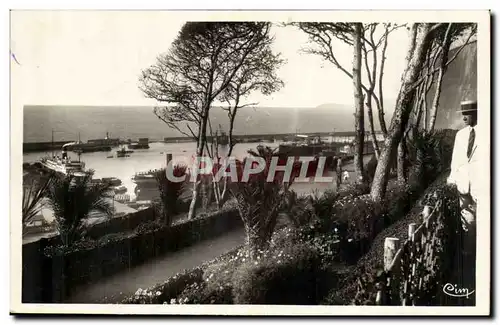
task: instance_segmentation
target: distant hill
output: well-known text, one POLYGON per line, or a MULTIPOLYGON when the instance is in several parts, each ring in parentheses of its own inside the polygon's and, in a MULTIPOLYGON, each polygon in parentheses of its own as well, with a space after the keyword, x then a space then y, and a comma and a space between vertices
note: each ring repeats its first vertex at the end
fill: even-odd
MULTIPOLYGON (((152 107, 122 106, 24 106, 24 119, 23 142, 51 141, 51 129, 55 129, 55 141, 66 140, 77 140, 79 132, 82 141, 94 138, 103 138, 107 132, 113 137, 136 139, 140 137, 148 137, 154 139, 162 139, 166 137, 182 136, 175 130, 169 128, 154 115, 152 107)), ((330 103, 308 108, 267 107, 246 107, 239 110, 236 118, 234 130, 235 134, 266 134, 279 133, 349 131, 353 130, 354 124, 354 110, 352 106, 330 103)), ((220 123, 227 132, 228 124, 227 112, 219 107, 214 107, 211 111, 212 126, 216 128, 220 123)), ((375 113, 376 126, 378 130, 378 115, 375 113)), ((386 119, 388 123, 391 114, 387 114, 386 119)))

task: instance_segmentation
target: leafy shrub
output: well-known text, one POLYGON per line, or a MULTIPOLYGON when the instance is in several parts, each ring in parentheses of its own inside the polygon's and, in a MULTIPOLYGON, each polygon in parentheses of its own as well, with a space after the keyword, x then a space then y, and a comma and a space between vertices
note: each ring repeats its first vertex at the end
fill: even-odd
POLYGON ((338 193, 332 190, 327 190, 320 195, 318 191, 314 191, 309 198, 311 206, 315 215, 320 219, 331 217, 333 211, 333 207, 338 198, 338 193))
POLYGON ((370 244, 377 234, 383 229, 384 223, 384 206, 380 203, 373 202, 369 196, 363 196, 341 200, 335 205, 336 213, 333 225, 338 231, 341 244, 341 256, 346 260, 351 262, 355 260, 368 250, 370 244))
POLYGON ((408 157, 411 165, 409 183, 419 183, 425 188, 441 174, 450 168, 455 136, 457 131, 451 130, 439 130, 430 132, 423 130, 414 130, 413 135, 408 142, 408 157))
POLYGON ((395 187, 391 188, 386 192, 386 196, 384 200, 384 204, 386 212, 384 216, 384 225, 387 226, 404 217, 411 209, 417 202, 424 188, 418 184, 412 183, 414 184, 399 184, 395 187))
POLYGON ((151 220, 153 221, 148 221, 140 224, 135 230, 135 232, 139 235, 147 234, 150 233, 161 230, 165 228, 165 224, 161 221, 157 220, 151 220))
POLYGON ((66 245, 48 246, 44 248, 44 253, 47 257, 51 257, 61 255, 69 254, 73 252, 80 251, 84 251, 93 249, 98 246, 99 241, 91 239, 85 238, 75 242, 71 245, 66 245))
MULTIPOLYGON (((170 303, 185 304, 234 304, 233 293, 233 286, 232 279, 237 268, 245 263, 250 263, 250 256, 248 252, 245 248, 241 248, 234 253, 229 255, 225 258, 221 258, 216 261, 208 263, 204 271, 201 281, 193 283, 187 286, 174 302, 174 300, 170 303)), ((257 257, 258 260, 269 252, 267 251, 257 257)))
POLYGON ((133 296, 126 299, 121 303, 128 304, 160 304, 167 303, 176 298, 187 286, 200 281, 204 271, 200 268, 195 268, 195 269, 183 271, 170 278, 162 284, 148 289, 143 289, 139 288, 133 296))
POLYGON ((284 199, 283 208, 285 214, 289 222, 296 228, 306 225, 310 224, 313 220, 315 216, 314 209, 311 203, 312 202, 310 198, 302 196, 298 196, 295 191, 292 190, 287 192, 284 199))
POLYGON ((208 266, 205 270, 202 279, 202 281, 194 283, 186 287, 178 297, 177 302, 181 304, 233 304, 231 277, 232 278, 235 268, 234 263, 227 263, 221 262, 208 266))
POLYGON ((342 199, 346 197, 355 197, 367 194, 370 192, 370 184, 369 184, 365 182, 356 182, 346 185, 342 190, 338 192, 337 197, 338 199, 342 199))
POLYGON ((311 237, 310 242, 313 247, 317 250, 322 260, 322 263, 327 264, 333 263, 339 261, 339 246, 340 242, 339 240, 339 236, 337 232, 332 232, 334 233, 329 233, 311 237))
POLYGON ((299 239, 298 236, 298 229, 294 227, 287 226, 277 230, 278 231, 274 232, 272 237, 270 241, 270 245, 269 248, 275 250, 275 249, 279 249, 287 245, 289 245, 293 244, 299 239))
POLYGON ((271 257, 256 261, 243 264, 235 273, 233 279, 233 290, 234 302, 237 304, 295 304, 302 305, 315 304, 321 299, 323 280, 325 276, 321 266, 321 258, 317 250, 306 244, 297 245, 285 251, 277 253, 271 257))
MULTIPOLYGON (((457 275, 455 255, 459 246, 460 212, 456 187, 442 183, 428 188, 423 196, 421 205, 436 206, 438 200, 443 200, 441 208, 441 219, 437 222, 445 227, 438 227, 434 235, 436 240, 431 247, 435 258, 432 268, 432 276, 428 279, 424 279, 418 293, 414 297, 417 301, 417 305, 423 304, 428 305, 442 305, 444 301, 440 301, 443 285, 448 282, 454 283, 450 275, 457 275)), ((352 302, 357 305, 374 305, 377 291, 375 285, 382 280, 383 272, 383 241, 387 236, 399 238, 406 237, 407 227, 410 222, 422 222, 421 215, 421 207, 418 207, 404 220, 393 227, 386 228, 379 236, 369 254, 362 259, 354 273, 346 283, 340 294, 332 291, 327 300, 328 304, 346 304, 352 302)), ((402 252, 401 258, 408 258, 410 253, 407 246, 402 252)), ((424 252, 417 251, 417 255, 424 252)), ((404 272, 409 272, 408 268, 404 272)), ((423 271, 431 271, 428 269, 423 271)))

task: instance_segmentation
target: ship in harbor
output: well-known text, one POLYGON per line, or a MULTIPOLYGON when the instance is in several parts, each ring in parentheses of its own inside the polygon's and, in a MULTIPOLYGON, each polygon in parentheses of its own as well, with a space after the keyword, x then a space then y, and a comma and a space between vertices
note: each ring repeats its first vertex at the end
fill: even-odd
POLYGON ((124 147, 120 148, 122 149, 116 151, 117 158, 128 157, 131 155, 129 154, 135 152, 131 150, 128 150, 124 147))
POLYGON ((229 143, 229 136, 222 130, 222 126, 220 125, 219 124, 219 129, 215 134, 215 136, 207 136, 207 141, 210 143, 217 143, 217 145, 222 146, 227 146, 229 143))
POLYGON ((55 172, 64 174, 65 175, 69 175, 82 176, 85 172, 85 163, 78 160, 73 160, 69 157, 65 151, 62 152, 62 157, 56 156, 42 158, 40 161, 41 165, 46 168, 55 172))
POLYGON ((121 143, 119 139, 113 139, 109 138, 108 132, 106 132, 106 137, 103 139, 92 139, 85 142, 80 141, 80 139, 77 141, 64 144, 62 147, 67 150, 77 152, 83 153, 87 152, 110 151, 112 150, 112 148, 117 146, 121 143))
MULTIPOLYGON (((43 168, 59 173, 66 175, 83 176, 85 175, 85 163, 80 160, 80 152, 78 152, 79 160, 72 160, 69 156, 67 152, 68 149, 63 146, 61 156, 56 156, 52 151, 52 155, 47 157, 42 158, 39 162, 43 168)), ((52 130, 52 145, 54 142, 54 130, 52 130)))
POLYGON ((148 149, 150 148, 149 143, 149 138, 140 138, 139 137, 138 142, 135 142, 128 144, 128 148, 131 149, 148 149))

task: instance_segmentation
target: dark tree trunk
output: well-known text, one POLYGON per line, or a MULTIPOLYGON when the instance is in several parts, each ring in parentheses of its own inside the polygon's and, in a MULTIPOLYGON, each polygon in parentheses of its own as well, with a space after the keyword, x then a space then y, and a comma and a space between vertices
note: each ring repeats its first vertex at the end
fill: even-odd
POLYGON ((407 150, 406 149, 406 140, 403 136, 398 146, 397 159, 397 175, 398 181, 403 182, 407 182, 406 165, 407 158, 406 154, 407 150))
POLYGON ((380 152, 375 132, 373 117, 372 102, 372 96, 368 94, 367 99, 367 103, 366 101, 368 119, 372 144, 374 151, 376 159, 378 160, 380 153, 380 152))
MULTIPOLYGON (((202 157, 206 140, 206 134, 208 115, 208 111, 209 110, 205 109, 205 113, 201 120, 200 125, 199 139, 198 140, 195 159, 202 157)), ((193 183, 193 188, 192 197, 189 209, 188 215, 188 219, 193 219, 195 215, 196 205, 197 201, 200 182, 197 175, 197 176, 193 183)), ((197 173, 196 169, 200 166, 194 166, 192 172, 197 173)))
POLYGON ((361 62, 362 58, 361 49, 361 29, 362 27, 360 23, 356 23, 354 27, 354 33, 353 37, 354 41, 353 70, 354 102, 355 100, 355 134, 356 134, 354 142, 355 149, 354 158, 354 167, 358 179, 364 180, 363 167, 364 132, 364 113, 363 96, 361 84, 361 62))
POLYGON ((388 181, 391 162, 391 158, 397 147, 406 128, 411 110, 413 98, 415 93, 415 85, 424 62, 427 51, 431 41, 429 34, 430 25, 425 23, 420 26, 413 24, 411 32, 412 34, 407 57, 407 66, 402 77, 402 85, 396 101, 396 106, 386 140, 384 148, 380 155, 371 189, 371 196, 374 201, 379 202, 384 198, 386 191, 388 181), (417 34, 420 34, 420 40, 417 42, 417 34))
POLYGON ((383 79, 385 63, 386 58, 385 55, 387 47, 388 41, 387 29, 382 50, 381 56, 381 60, 379 77, 378 81, 379 81, 378 87, 379 91, 379 95, 377 105, 379 119, 380 127, 385 139, 387 133, 387 129, 385 120, 385 116, 383 98, 383 79))

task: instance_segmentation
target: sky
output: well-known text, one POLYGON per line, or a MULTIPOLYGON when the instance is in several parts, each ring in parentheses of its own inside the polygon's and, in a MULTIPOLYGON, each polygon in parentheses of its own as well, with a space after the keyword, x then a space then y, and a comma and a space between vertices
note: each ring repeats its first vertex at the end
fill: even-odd
MULTIPOLYGON (((167 51, 182 25, 186 20, 186 16, 175 12, 148 11, 144 12, 122 11, 11 11, 11 84, 19 105, 104 105, 131 106, 154 105, 155 101, 145 98, 138 86, 138 79, 141 71, 154 63, 158 55, 167 51)), ((295 28, 273 26, 272 32, 275 36, 274 51, 281 52, 287 63, 277 72, 286 85, 282 90, 270 96, 254 95, 249 98, 249 102, 257 102, 259 106, 276 107, 314 107, 327 103, 353 105, 352 81, 343 73, 317 56, 301 53, 301 48, 307 46, 307 36, 295 28)), ((384 77, 384 97, 396 98, 403 69, 408 39, 407 31, 403 28, 391 34, 386 55, 387 59, 384 77)), ((339 60, 348 70, 352 69, 352 48, 339 42, 335 48, 339 60)))

